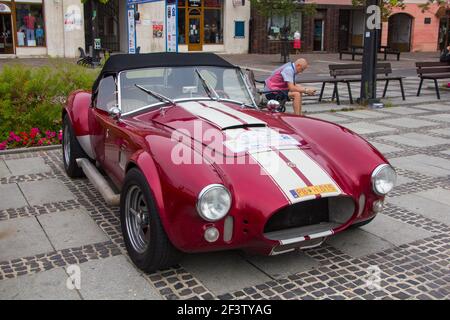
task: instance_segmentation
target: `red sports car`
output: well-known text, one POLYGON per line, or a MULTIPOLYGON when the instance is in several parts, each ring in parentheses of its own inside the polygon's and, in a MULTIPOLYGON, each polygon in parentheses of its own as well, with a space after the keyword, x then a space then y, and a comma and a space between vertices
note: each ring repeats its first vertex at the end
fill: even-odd
POLYGON ((379 151, 355 133, 335 124, 302 116, 259 110, 252 95, 248 79, 239 68, 213 54, 154 53, 150 54, 112 56, 106 63, 91 92, 77 91, 71 94, 63 114, 63 159, 67 174, 74 178, 85 174, 98 189, 110 205, 119 205, 123 236, 130 257, 139 268, 148 272, 176 264, 182 252, 189 253, 236 249, 271 255, 318 246, 327 238, 352 226, 368 223, 382 210, 385 196, 395 185, 396 173, 379 151), (98 168, 108 176, 108 180, 101 174, 98 168))

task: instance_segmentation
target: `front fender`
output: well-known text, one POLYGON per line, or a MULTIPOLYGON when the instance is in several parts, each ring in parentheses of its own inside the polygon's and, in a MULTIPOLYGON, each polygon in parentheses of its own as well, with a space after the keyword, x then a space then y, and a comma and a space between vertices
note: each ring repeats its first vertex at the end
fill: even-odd
POLYGON ((89 110, 91 102, 91 93, 83 90, 79 90, 70 94, 67 102, 63 112, 63 118, 66 114, 68 115, 73 128, 74 132, 77 137, 90 135, 89 124, 89 110))

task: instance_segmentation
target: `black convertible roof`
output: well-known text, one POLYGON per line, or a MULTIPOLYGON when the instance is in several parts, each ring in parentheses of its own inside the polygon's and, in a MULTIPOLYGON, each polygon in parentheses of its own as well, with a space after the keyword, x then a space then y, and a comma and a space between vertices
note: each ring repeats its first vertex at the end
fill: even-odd
POLYGON ((238 68, 214 53, 182 53, 164 52, 162 53, 134 54, 124 54, 112 55, 106 62, 99 76, 93 86, 93 92, 95 93, 101 79, 106 75, 117 74, 121 71, 135 69, 157 67, 171 67, 194 66, 213 66, 233 68, 238 68))

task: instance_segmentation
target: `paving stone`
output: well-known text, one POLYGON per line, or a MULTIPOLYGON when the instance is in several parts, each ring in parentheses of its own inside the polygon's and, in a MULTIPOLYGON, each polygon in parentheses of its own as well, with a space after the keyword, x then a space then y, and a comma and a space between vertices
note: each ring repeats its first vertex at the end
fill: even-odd
POLYGON ((438 112, 446 110, 448 111, 450 110, 450 106, 442 103, 438 103, 436 104, 432 104, 420 105, 416 106, 416 108, 425 109, 429 111, 436 111, 438 112))
POLYGON ((289 275, 298 273, 309 270, 318 266, 319 262, 300 251, 295 251, 295 252, 274 256, 246 255, 245 258, 260 269, 274 278, 280 278, 285 277, 289 275))
POLYGON ((441 153, 448 155, 450 155, 450 148, 449 150, 441 151, 441 153))
POLYGON ((376 123, 380 123, 395 126, 407 128, 418 128, 428 126, 432 126, 437 125, 433 122, 422 120, 411 118, 402 117, 402 118, 389 119, 385 120, 381 120, 376 123))
POLYGON ((372 222, 365 226, 360 229, 371 233, 397 246, 415 241, 421 239, 433 236, 433 233, 420 228, 415 227, 411 225, 392 218, 387 216, 383 214, 378 214, 372 222))
POLYGON ((404 133, 406 134, 392 135, 378 137, 381 139, 394 142, 405 145, 415 147, 429 147, 438 145, 443 144, 447 144, 450 142, 447 140, 442 138, 429 136, 427 135, 416 133, 404 133))
POLYGON ((68 277, 63 269, 55 269, 29 275, 24 275, 17 278, 4 280, 0 282, 0 300, 79 300, 81 299, 76 290, 69 290, 66 285, 68 277))
POLYGON ((348 119, 346 118, 336 116, 332 114, 326 113, 320 113, 318 114, 313 114, 309 115, 309 117, 327 121, 335 123, 340 123, 348 121, 348 119))
POLYGON ((162 299, 162 298, 148 281, 144 279, 143 275, 122 255, 100 260, 94 260, 80 265, 81 271, 81 288, 80 293, 84 299, 94 300, 128 300, 143 299, 147 300, 162 299))
POLYGON ((409 183, 413 182, 416 180, 400 175, 397 176, 397 181, 396 186, 398 186, 409 183))
POLYGON ((10 171, 3 160, 0 160, 0 178, 6 177, 11 175, 11 173, 10 171))
POLYGON ((428 112, 426 111, 417 109, 409 107, 394 107, 392 108, 386 108, 380 109, 380 111, 388 113, 391 113, 401 115, 411 115, 423 113, 428 112))
POLYGON ((250 264, 235 252, 217 252, 219 253, 198 254, 186 256, 181 263, 184 268, 198 279, 210 290, 217 295, 224 294, 233 291, 263 283, 270 280, 270 278, 250 264))
POLYGON ((64 201, 73 200, 75 199, 74 195, 70 192, 64 184, 58 180, 54 179, 49 179, 47 180, 18 183, 25 196, 30 205, 42 205, 48 203, 64 201))
POLYGON ((390 203, 426 217, 450 225, 450 210, 449 206, 423 197, 421 197, 416 194, 411 195, 405 195, 391 198, 390 203))
POLYGON ((384 132, 395 131, 396 129, 391 128, 384 126, 374 124, 366 122, 351 122, 353 123, 343 124, 341 125, 359 134, 368 134, 380 132, 384 132))
POLYGON ((44 159, 37 157, 20 159, 10 160, 5 161, 13 176, 14 175, 25 175, 41 173, 50 172, 51 168, 45 163, 44 159))
POLYGON ((413 171, 423 174, 435 177, 446 176, 450 174, 450 161, 442 158, 422 154, 410 156, 390 159, 390 163, 395 167, 413 171))
POLYGON ((20 190, 16 183, 8 184, 0 185, 0 210, 8 209, 13 208, 19 208, 27 206, 27 203, 20 190))
POLYGON ((430 132, 441 135, 450 137, 450 130, 449 128, 446 128, 442 129, 435 129, 428 131, 430 132))
POLYGON ((366 110, 356 110, 358 111, 338 112, 337 114, 345 116, 347 116, 360 119, 368 119, 384 117, 386 116, 385 114, 374 111, 366 110))
POLYGON ((383 154, 388 153, 401 151, 402 149, 385 144, 377 142, 370 142, 373 146, 383 154))
POLYGON ((444 114, 437 114, 433 115, 423 116, 421 118, 429 119, 439 121, 446 122, 450 122, 450 114, 446 114, 448 113, 444 114))
POLYGON ((109 240, 105 233, 101 230, 84 209, 76 209, 67 211, 47 214, 38 217, 39 220, 54 247, 58 250, 67 248, 76 247, 88 244, 104 242, 109 240))
POLYGON ((28 217, 26 218, 20 218, 2 221, 0 223, 0 261, 4 261, 19 258, 36 255, 42 253, 50 252, 53 250, 44 232, 35 217, 28 217))
POLYGON ((357 258, 382 251, 389 248, 393 247, 393 245, 387 241, 379 237, 372 234, 361 229, 350 229, 343 232, 329 238, 328 237, 327 243, 334 247, 351 256, 357 258))

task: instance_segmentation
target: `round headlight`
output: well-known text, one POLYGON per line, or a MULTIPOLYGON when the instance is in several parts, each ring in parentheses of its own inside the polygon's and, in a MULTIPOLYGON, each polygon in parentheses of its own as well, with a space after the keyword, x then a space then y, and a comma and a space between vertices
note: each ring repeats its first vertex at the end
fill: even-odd
POLYGON ((394 187, 396 183, 397 176, 395 170, 389 164, 384 164, 379 166, 373 171, 372 176, 372 183, 374 192, 378 195, 383 196, 389 193, 394 187))
POLYGON ((211 222, 219 220, 226 216, 229 211, 231 207, 231 197, 230 192, 222 185, 214 184, 206 187, 200 192, 197 203, 197 210, 200 216, 204 219, 211 222))

